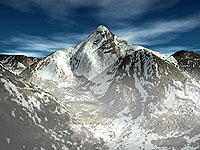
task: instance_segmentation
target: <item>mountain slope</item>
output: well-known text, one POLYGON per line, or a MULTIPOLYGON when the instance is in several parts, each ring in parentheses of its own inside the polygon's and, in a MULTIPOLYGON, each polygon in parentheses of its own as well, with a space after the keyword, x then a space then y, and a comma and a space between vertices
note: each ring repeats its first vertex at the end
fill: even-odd
POLYGON ((36 87, 32 84, 26 81, 22 78, 13 74, 6 69, 0 64, 0 118, 1 122, 0 127, 0 142, 1 148, 6 149, 64 149, 62 150, 71 149, 78 149, 76 148, 85 149, 104 149, 99 141, 95 140, 92 134, 83 126, 81 122, 77 120, 75 116, 60 102, 51 95, 43 91, 36 87))
MULTIPOLYGON (((99 99, 104 106, 101 115, 106 116, 102 119, 101 123, 96 126, 96 131, 100 137, 104 137, 111 149, 131 149, 131 147, 135 147, 135 149, 170 149, 199 148, 199 142, 200 133, 198 129, 200 125, 198 121, 200 118, 199 104, 200 94, 200 84, 199 84, 184 72, 167 62, 156 56, 150 52, 141 49, 133 54, 126 56, 123 60, 119 62, 117 69, 114 74, 109 87, 104 96, 99 99), (192 136, 193 138, 189 140, 192 136)), ((113 71, 109 70, 107 74, 113 71)))

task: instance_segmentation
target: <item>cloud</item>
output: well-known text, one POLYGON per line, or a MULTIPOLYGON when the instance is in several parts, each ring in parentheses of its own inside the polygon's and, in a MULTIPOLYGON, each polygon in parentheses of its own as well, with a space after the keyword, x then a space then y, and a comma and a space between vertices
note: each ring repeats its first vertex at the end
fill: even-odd
POLYGON ((42 57, 44 56, 40 54, 42 53, 32 52, 24 51, 10 50, 6 50, 8 51, 2 53, 0 54, 11 55, 23 55, 31 57, 42 57))
POLYGON ((19 0, 21 1, 13 0, 0 0, 0 3, 14 8, 21 11, 26 12, 37 12, 39 11, 44 14, 54 19, 59 20, 64 20, 66 16, 67 17, 70 17, 72 13, 76 12, 78 9, 91 6, 94 5, 94 1, 92 0, 83 0, 85 1, 79 0, 19 0))
MULTIPOLYGON (((172 1, 164 0, 103 0, 99 1, 95 0, 28 0, 0 0, 0 3, 6 5, 10 6, 22 11, 29 12, 40 12, 54 19, 59 20, 68 20, 67 24, 68 23, 75 24, 76 20, 73 20, 73 15, 77 15, 84 16, 84 14, 80 14, 80 10, 85 9, 93 12, 88 16, 90 17, 92 16, 101 22, 105 22, 112 26, 117 26, 113 29, 113 33, 122 38, 133 44, 141 45, 151 47, 155 47, 158 45, 169 43, 175 39, 179 38, 182 33, 187 32, 196 28, 200 27, 200 14, 196 14, 192 16, 170 19, 154 20, 154 22, 145 21, 144 19, 141 24, 134 26, 128 22, 129 19, 134 20, 135 18, 137 23, 137 18, 149 13, 156 11, 161 11, 172 6, 176 4, 182 0, 174 0, 172 1)), ((88 34, 81 34, 51 33, 50 36, 46 37, 26 35, 18 35, 11 37, 3 42, 3 44, 12 45, 16 45, 15 51, 30 51, 39 54, 43 55, 50 52, 77 44, 82 40, 86 38, 88 34)), ((85 27, 84 29, 90 29, 85 27)))
POLYGON ((20 34, 22 35, 16 35, 7 39, 3 41, 1 41, 1 43, 9 46, 13 46, 14 44, 14 50, 6 49, 2 50, 7 54, 25 54, 29 56, 41 56, 39 57, 45 56, 59 49, 61 49, 77 44, 79 44, 75 42, 80 41, 87 37, 86 36, 85 34, 79 34, 81 35, 73 34, 55 33, 56 34, 52 34, 48 37, 35 36, 20 34))
MULTIPOLYGON (((126 40, 132 44, 137 45, 141 45, 150 47, 154 47, 156 51, 161 51, 161 48, 157 47, 156 46, 168 43, 179 37, 181 33, 187 32, 200 26, 200 13, 195 15, 184 18, 178 18, 171 20, 162 20, 148 23, 144 24, 140 27, 133 27, 127 24, 128 27, 115 30, 113 30, 115 34, 121 38, 126 40)), ((89 34, 81 33, 75 33, 77 34, 69 33, 71 34, 63 33, 52 33, 47 37, 35 36, 20 34, 22 35, 16 35, 8 39, 0 42, 7 45, 15 45, 14 51, 7 50, 8 53, 14 53, 12 52, 20 53, 20 52, 43 56, 47 55, 56 50, 65 48, 77 44, 86 38, 89 34)), ((163 46, 162 50, 168 50, 168 52, 183 49, 193 49, 193 47, 169 47, 163 46)))
POLYGON ((196 14, 196 15, 188 17, 182 18, 178 18, 171 20, 162 20, 144 24, 139 27, 131 27, 133 26, 127 24, 128 27, 122 29, 118 29, 114 31, 120 37, 130 42, 130 43, 148 46, 161 44, 168 43, 173 40, 177 38, 178 38, 181 33, 187 32, 193 29, 198 28, 200 27, 200 14, 196 14))

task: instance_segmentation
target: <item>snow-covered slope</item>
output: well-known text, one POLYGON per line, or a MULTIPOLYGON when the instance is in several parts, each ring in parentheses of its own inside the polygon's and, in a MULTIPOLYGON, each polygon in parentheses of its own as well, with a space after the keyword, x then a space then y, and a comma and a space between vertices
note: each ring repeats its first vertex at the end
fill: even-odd
POLYGON ((71 56, 75 53, 76 49, 76 46, 72 47, 70 47, 66 49, 57 51, 46 57, 34 64, 27 68, 26 70, 21 73, 21 75, 27 77, 25 78, 29 78, 32 76, 38 77, 45 80, 48 80, 59 81, 61 78, 62 80, 68 77, 73 77, 72 70, 71 72, 70 60, 71 56))
POLYGON ((13 74, 6 69, 0 64, 0 131, 0 143, 1 149, 7 150, 10 149, 50 149, 58 149, 62 150, 73 149, 71 150, 80 149, 104 149, 103 144, 96 140, 93 136, 83 125, 75 116, 71 111, 58 100, 51 95, 36 87, 32 84, 26 81, 22 78, 13 74))

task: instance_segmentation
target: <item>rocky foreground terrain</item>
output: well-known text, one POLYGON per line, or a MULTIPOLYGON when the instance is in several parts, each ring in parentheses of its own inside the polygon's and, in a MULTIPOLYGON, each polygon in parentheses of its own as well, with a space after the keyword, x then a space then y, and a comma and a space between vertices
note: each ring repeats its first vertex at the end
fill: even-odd
POLYGON ((94 138, 93 134, 88 130, 70 110, 57 99, 48 93, 40 89, 31 83, 26 81, 22 78, 12 73, 0 64, 0 121, 1 119, 0 128, 0 143, 1 149, 7 150, 22 149, 26 150, 31 149, 37 150, 40 149, 42 150, 46 149, 64 149, 62 150, 73 149, 73 150, 80 149, 90 150, 97 149, 108 149, 103 146, 103 141, 98 140, 94 138))
POLYGON ((178 149, 176 150, 200 149, 200 58, 200 54, 192 51, 179 51, 171 55, 164 55, 140 46, 132 45, 124 40, 120 39, 103 26, 99 26, 96 30, 89 35, 87 39, 77 45, 57 51, 42 59, 30 64, 20 73, 20 77, 11 73, 1 65, 1 74, 0 78, 1 94, 1 119, 3 123, 0 129, 5 134, 0 134, 2 140, 2 144, 5 148, 17 146, 21 148, 27 147, 39 149, 110 149, 114 150, 151 149, 178 149))

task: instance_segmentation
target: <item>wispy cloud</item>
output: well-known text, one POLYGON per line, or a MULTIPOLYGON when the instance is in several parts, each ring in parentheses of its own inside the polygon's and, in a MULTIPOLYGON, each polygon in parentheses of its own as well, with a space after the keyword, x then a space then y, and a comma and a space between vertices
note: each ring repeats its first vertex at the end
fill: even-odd
MULTIPOLYGON (((79 8, 82 8, 94 5, 94 1, 92 0, 58 0, 19 0, 21 1, 13 0, 0 0, 0 3, 8 6, 13 7, 18 10, 25 12, 37 12, 39 11, 44 14, 52 18, 57 20, 61 20, 65 19, 67 17, 70 17, 72 13, 76 12, 79 8)), ((70 18, 67 18, 68 19, 70 18)))
POLYGON ((200 27, 200 14, 196 14, 196 15, 188 17, 182 18, 178 18, 171 20, 165 20, 157 21, 145 24, 140 27, 132 27, 128 25, 129 27, 121 29, 114 31, 118 35, 122 38, 134 44, 149 45, 155 45, 167 43, 175 39, 182 33, 187 32, 193 29, 200 27))
POLYGON ((43 55, 41 55, 41 53, 34 52, 24 51, 10 50, 8 50, 0 54, 11 55, 23 55, 33 57, 43 57, 43 55))
POLYGON ((46 56, 46 55, 59 49, 62 49, 68 47, 72 45, 78 44, 77 41, 79 41, 83 40, 86 36, 85 34, 77 35, 68 34, 60 33, 54 33, 56 34, 52 34, 48 37, 33 36, 27 35, 21 34, 23 35, 17 35, 3 41, 0 42, 6 45, 11 45, 9 46, 15 45, 15 46, 14 50, 6 49, 4 49, 4 53, 9 54, 25 54, 29 56, 31 55, 34 56, 46 56))
MULTIPOLYGON (((186 49, 192 49, 195 47, 181 47, 183 46, 175 47, 168 47, 164 46, 161 48, 155 46, 162 44, 169 43, 173 40, 179 37, 181 33, 187 32, 195 28, 200 27, 200 18, 198 13, 197 15, 184 18, 178 18, 171 20, 163 20, 155 22, 147 23, 140 27, 133 27, 126 25, 130 27, 122 28, 114 31, 114 35, 115 34, 121 38, 124 39, 133 44, 146 46, 155 48, 155 50, 165 53, 165 52, 161 50, 168 50, 168 53, 174 52, 175 50, 186 49)), ((18 35, 11 37, 7 40, 1 41, 3 44, 12 45, 16 45, 14 51, 7 50, 7 53, 21 53, 19 52, 33 54, 39 56, 44 56, 56 50, 65 48, 70 46, 75 45, 79 42, 85 39, 89 33, 83 34, 78 33, 74 34, 59 33, 50 34, 48 37, 35 36, 25 35, 18 35)))

